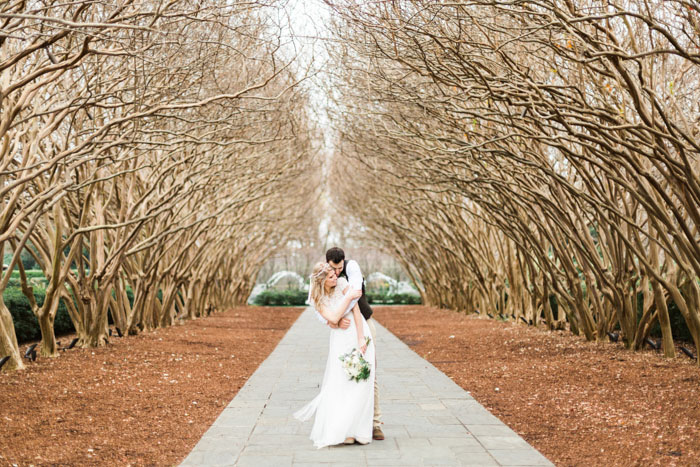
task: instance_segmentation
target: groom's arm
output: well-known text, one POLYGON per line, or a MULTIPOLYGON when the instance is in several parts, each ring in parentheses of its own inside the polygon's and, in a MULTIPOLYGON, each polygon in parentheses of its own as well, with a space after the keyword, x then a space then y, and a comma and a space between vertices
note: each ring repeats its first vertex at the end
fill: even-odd
POLYGON ((330 324, 321 314, 316 308, 313 304, 311 297, 311 292, 309 289, 309 293, 306 302, 306 304, 314 308, 314 312, 317 318, 321 323, 330 325, 330 324))
POLYGON ((347 329, 350 325, 350 321, 346 318, 342 318, 338 324, 332 323, 325 319, 317 309, 313 305, 311 300, 310 293, 306 303, 314 308, 314 312, 318 320, 322 323, 332 328, 337 328, 339 327, 343 329, 347 329))
MULTIPOLYGON (((352 260, 347 263, 346 267, 346 271, 349 285, 350 288, 357 290, 362 290, 363 276, 359 265, 356 261, 352 260)), ((350 312, 359 299, 354 299, 350 304, 346 312, 350 312)))
POLYGON ((314 308, 314 311, 317 317, 322 323, 327 325, 333 329, 337 328, 346 329, 350 326, 350 320, 347 318, 341 318, 338 324, 332 323, 325 319, 318 310, 314 308))

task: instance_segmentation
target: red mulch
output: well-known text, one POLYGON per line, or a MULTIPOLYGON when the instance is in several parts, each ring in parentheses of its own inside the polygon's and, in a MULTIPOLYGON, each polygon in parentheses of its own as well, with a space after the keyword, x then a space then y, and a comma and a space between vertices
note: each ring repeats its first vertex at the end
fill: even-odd
POLYGON ((174 465, 184 459, 218 415, 272 350, 301 312, 300 308, 239 307, 223 313, 148 333, 121 339, 113 337, 108 346, 96 349, 73 349, 54 359, 42 358, 28 364, 27 370, 0 374, 0 464, 39 465, 174 465))
POLYGON ((615 466, 624 465, 700 465, 700 367, 682 354, 671 361, 652 351, 633 352, 624 349, 622 344, 588 342, 567 332, 552 332, 511 322, 503 322, 473 315, 468 316, 451 311, 419 306, 377 307, 374 315, 378 321, 448 376, 557 465, 615 466))

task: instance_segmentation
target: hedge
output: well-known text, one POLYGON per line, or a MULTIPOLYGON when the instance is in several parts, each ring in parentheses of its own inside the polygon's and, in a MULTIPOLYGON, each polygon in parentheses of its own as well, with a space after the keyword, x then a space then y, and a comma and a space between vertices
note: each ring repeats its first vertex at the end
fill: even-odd
MULTIPOLYGON (((39 340, 41 336, 38 320, 32 311, 28 300, 19 287, 8 287, 3 294, 3 299, 12 316, 17 337, 19 343, 35 340, 39 340)), ((75 331, 71 319, 61 298, 54 323, 54 330, 56 335, 66 334, 75 331)), ((37 304, 42 305, 45 298, 45 290, 34 288, 34 296, 37 304)))
MULTIPOLYGON (((19 284, 19 271, 14 271, 7 287, 3 294, 4 303, 10 311, 12 317, 17 338, 19 343, 41 339, 41 334, 37 318, 31 310, 30 303, 23 293, 19 284)), ((76 332, 62 298, 60 300, 54 323, 54 331, 57 336, 69 333, 76 332)), ((38 287, 33 287, 33 293, 36 301, 39 306, 43 305, 45 298, 45 290, 38 287)), ((27 270, 27 278, 44 278, 43 272, 39 270, 27 270)), ((127 297, 132 307, 134 302, 134 296, 131 287, 127 285, 126 290, 127 297)), ((108 317, 108 324, 113 324, 111 312, 108 317)), ((162 290, 158 289, 158 298, 162 300, 162 290)))
MULTIPOLYGON (((32 279, 41 279, 43 285, 40 287, 44 287, 46 283, 46 280, 42 270, 27 270, 25 272, 28 282, 33 282, 32 279)), ((14 270, 12 273, 8 282, 8 288, 11 287, 20 288, 21 291, 20 275, 18 270, 14 270)), ((38 287, 34 287, 35 289, 38 287)))
MULTIPOLYGON (((674 340, 688 341, 688 342, 692 341, 692 336, 682 315, 675 302, 671 298, 667 302, 668 311, 672 334, 674 340)), ((662 336, 660 325, 657 319, 649 334, 656 338, 661 338, 662 336)), ((638 310, 638 320, 641 319, 641 310, 638 310)))
POLYGON ((308 292, 301 290, 296 290, 265 290, 254 297, 253 304, 261 306, 305 306, 308 296, 308 292))
MULTIPOLYGON (((260 306, 305 306, 308 296, 308 292, 301 290, 266 290, 254 297, 253 304, 260 306)), ((420 296, 409 294, 395 294, 370 293, 366 295, 370 304, 397 304, 408 305, 421 303, 420 296)))
POLYGON ((367 297, 369 304, 402 305, 421 305, 421 298, 419 295, 403 293, 392 294, 380 293, 368 293, 367 297))

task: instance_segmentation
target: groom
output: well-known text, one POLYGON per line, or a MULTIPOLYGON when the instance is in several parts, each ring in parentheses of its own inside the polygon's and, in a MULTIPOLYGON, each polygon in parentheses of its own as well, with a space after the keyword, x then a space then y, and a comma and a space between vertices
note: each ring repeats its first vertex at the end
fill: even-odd
MULTIPOLYGON (((333 247, 326 252, 326 260, 335 272, 337 277, 345 277, 352 288, 362 290, 362 295, 357 301, 360 311, 367 322, 376 349, 376 328, 374 322, 371 318, 373 312, 368 302, 365 294, 364 279, 359 266, 357 262, 353 260, 346 260, 345 255, 343 250, 337 247, 333 247)), ((381 411, 379 405, 379 396, 377 380, 375 371, 374 386, 374 405, 373 428, 373 440, 384 440, 385 438, 380 426, 381 411)), ((346 330, 350 324, 350 320, 346 318, 341 319, 337 325, 331 323, 324 319, 319 315, 320 319, 332 328, 339 327, 346 330)), ((350 305, 350 309, 355 305, 354 301, 350 305)))

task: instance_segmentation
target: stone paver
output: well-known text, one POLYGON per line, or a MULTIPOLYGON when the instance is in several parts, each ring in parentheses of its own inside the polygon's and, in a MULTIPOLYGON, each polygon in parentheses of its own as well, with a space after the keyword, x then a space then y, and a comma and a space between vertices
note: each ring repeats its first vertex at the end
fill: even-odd
POLYGON ((294 419, 292 413, 318 394, 327 356, 328 332, 307 309, 217 419, 181 465, 186 466, 309 466, 314 465, 389 466, 478 465, 535 466, 552 465, 549 461, 445 375, 415 353, 377 322, 377 337, 378 375, 386 440, 374 442, 368 445, 336 446, 316 450, 308 438, 313 420, 302 423, 294 419))

